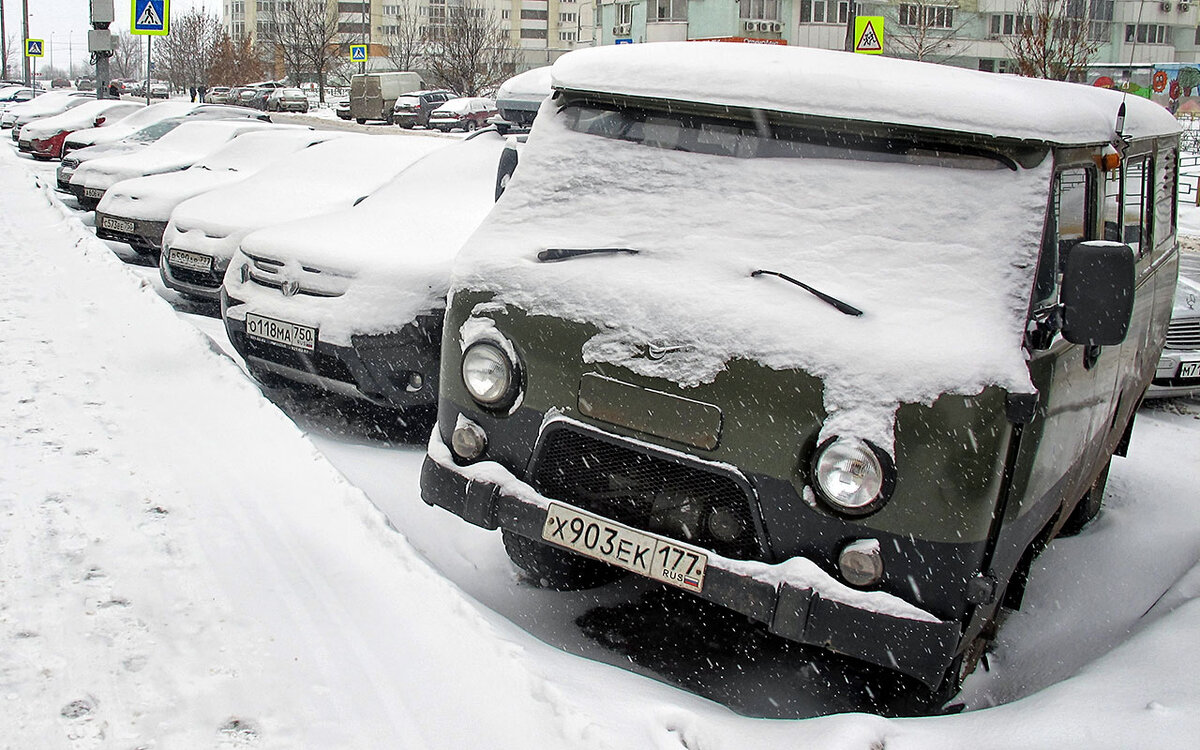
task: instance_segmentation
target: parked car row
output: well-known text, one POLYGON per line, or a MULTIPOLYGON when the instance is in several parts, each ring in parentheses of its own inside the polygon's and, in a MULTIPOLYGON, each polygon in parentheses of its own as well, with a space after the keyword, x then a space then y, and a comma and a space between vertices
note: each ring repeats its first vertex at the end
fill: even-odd
MULTIPOLYGON (((219 302, 226 332, 253 376, 265 383, 301 383, 398 409, 438 405, 421 479, 422 499, 501 535, 508 555, 538 585, 559 589, 594 587, 632 572, 743 614, 776 635, 896 671, 937 706, 953 695, 994 638, 1003 606, 1018 606, 1035 557, 1049 538, 1078 531, 1099 513, 1110 463, 1129 446, 1137 407, 1152 383, 1200 389, 1200 316, 1188 285, 1177 287, 1175 182, 1180 128, 1168 112, 1150 101, 1089 87, 802 48, 689 42, 582 50, 560 57, 553 69, 556 107, 541 106, 526 143, 487 128, 462 140, 324 133, 245 119, 180 123, 146 145, 129 140, 176 117, 150 124, 121 140, 131 151, 89 159, 82 148, 66 184, 84 207, 95 202, 97 234, 157 256, 163 283, 186 297, 219 302), (1123 242, 1107 239, 1105 218, 1119 223, 1123 242), (955 199, 930 212, 930 195, 955 199)), ((431 108, 429 126, 475 128, 476 103, 431 108)), ((500 114, 515 125, 532 109, 516 107, 500 114)), ((423 86, 405 116, 421 117, 423 86)))

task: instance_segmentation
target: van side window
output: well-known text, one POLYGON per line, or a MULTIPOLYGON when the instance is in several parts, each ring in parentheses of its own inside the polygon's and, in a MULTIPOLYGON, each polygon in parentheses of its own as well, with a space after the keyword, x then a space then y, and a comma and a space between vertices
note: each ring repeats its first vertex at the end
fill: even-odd
POLYGON ((1177 151, 1173 148, 1163 148, 1158 151, 1156 158, 1154 202, 1154 222, 1155 246, 1159 245, 1173 235, 1177 217, 1177 191, 1178 167, 1177 151))
POLYGON ((1132 248, 1137 256, 1141 256, 1143 245, 1148 249, 1150 244, 1150 230, 1145 202, 1147 182, 1150 177, 1150 163, 1148 157, 1140 156, 1131 159, 1123 165, 1123 193, 1122 197, 1123 215, 1123 227, 1122 240, 1132 248))
POLYGON ((1034 296, 1035 305, 1056 302, 1060 271, 1060 259, 1070 247, 1082 240, 1091 238, 1091 206, 1093 202, 1094 182, 1091 171, 1085 168, 1074 168, 1061 171, 1055 177, 1035 283, 1034 296))

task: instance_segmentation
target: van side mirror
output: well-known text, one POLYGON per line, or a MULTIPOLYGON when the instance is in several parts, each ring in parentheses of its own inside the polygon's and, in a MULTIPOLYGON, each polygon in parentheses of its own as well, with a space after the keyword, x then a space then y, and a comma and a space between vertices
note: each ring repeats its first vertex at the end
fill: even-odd
POLYGON ((1104 241, 1085 241, 1072 246, 1064 259, 1061 292, 1063 325, 1062 336, 1072 343, 1093 346, 1117 345, 1125 339, 1131 318, 1135 291, 1135 264, 1133 251, 1128 245, 1104 241))

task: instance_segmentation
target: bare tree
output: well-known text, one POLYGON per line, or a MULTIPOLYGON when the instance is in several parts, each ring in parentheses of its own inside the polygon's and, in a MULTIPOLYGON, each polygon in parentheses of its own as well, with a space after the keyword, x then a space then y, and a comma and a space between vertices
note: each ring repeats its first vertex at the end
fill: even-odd
POLYGON ((1107 25, 1111 18, 1111 5, 1107 6, 1108 18, 1104 18, 1106 4, 1093 0, 1022 0, 1020 14, 1021 22, 1015 36, 1006 42, 1020 75, 1058 80, 1079 80, 1087 64, 1107 37, 1107 25))
POLYGON ((887 50, 890 55, 923 61, 946 62, 954 58, 965 49, 967 43, 963 38, 962 32, 967 20, 967 15, 958 11, 957 3, 947 0, 940 2, 932 2, 928 0, 907 0, 890 9, 885 14, 890 32, 885 36, 887 50))
POLYGON ((276 0, 268 3, 264 15, 266 24, 259 27, 259 43, 270 48, 282 58, 285 68, 297 84, 304 75, 316 76, 320 101, 324 102, 326 81, 330 73, 338 64, 342 49, 335 41, 338 34, 338 18, 325 0, 276 0))
POLYGON ((8 78, 10 70, 15 71, 21 67, 20 62, 20 54, 22 50, 22 46, 18 37, 10 34, 4 39, 3 60, 3 78, 8 78))
POLYGON ((400 0, 400 4, 396 6, 399 10, 394 24, 385 25, 382 41, 386 48, 385 56, 398 71, 411 71, 416 69, 424 56, 427 44, 423 27, 416 8, 412 0, 400 0))
POLYGON ((477 0, 462 0, 461 3, 448 4, 444 25, 432 26, 427 30, 428 47, 425 60, 431 77, 437 84, 458 92, 464 96, 476 96, 493 90, 515 71, 515 52, 510 41, 509 32, 502 27, 498 15, 477 0))
POLYGON ((194 7, 185 13, 172 19, 171 33, 158 38, 153 48, 154 60, 160 75, 178 89, 207 85, 207 75, 223 30, 218 18, 202 7, 194 7))
POLYGON ((128 32, 122 32, 112 36, 113 48, 113 54, 110 60, 110 75, 114 78, 137 78, 144 74, 145 64, 145 48, 141 38, 135 36, 128 32))

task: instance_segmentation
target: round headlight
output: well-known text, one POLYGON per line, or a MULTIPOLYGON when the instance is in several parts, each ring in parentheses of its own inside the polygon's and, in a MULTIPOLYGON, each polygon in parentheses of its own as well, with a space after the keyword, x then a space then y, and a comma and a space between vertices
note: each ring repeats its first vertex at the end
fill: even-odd
POLYGON ((513 363, 501 348, 489 342, 478 342, 473 344, 465 351, 462 362, 462 377, 467 390, 476 401, 488 406, 496 406, 509 396, 514 381, 515 369, 513 363))
POLYGON ((894 478, 894 471, 890 457, 871 443, 861 440, 836 437, 828 440, 818 449, 813 462, 813 474, 818 495, 835 510, 850 515, 865 515, 878 509, 890 496, 894 478))

